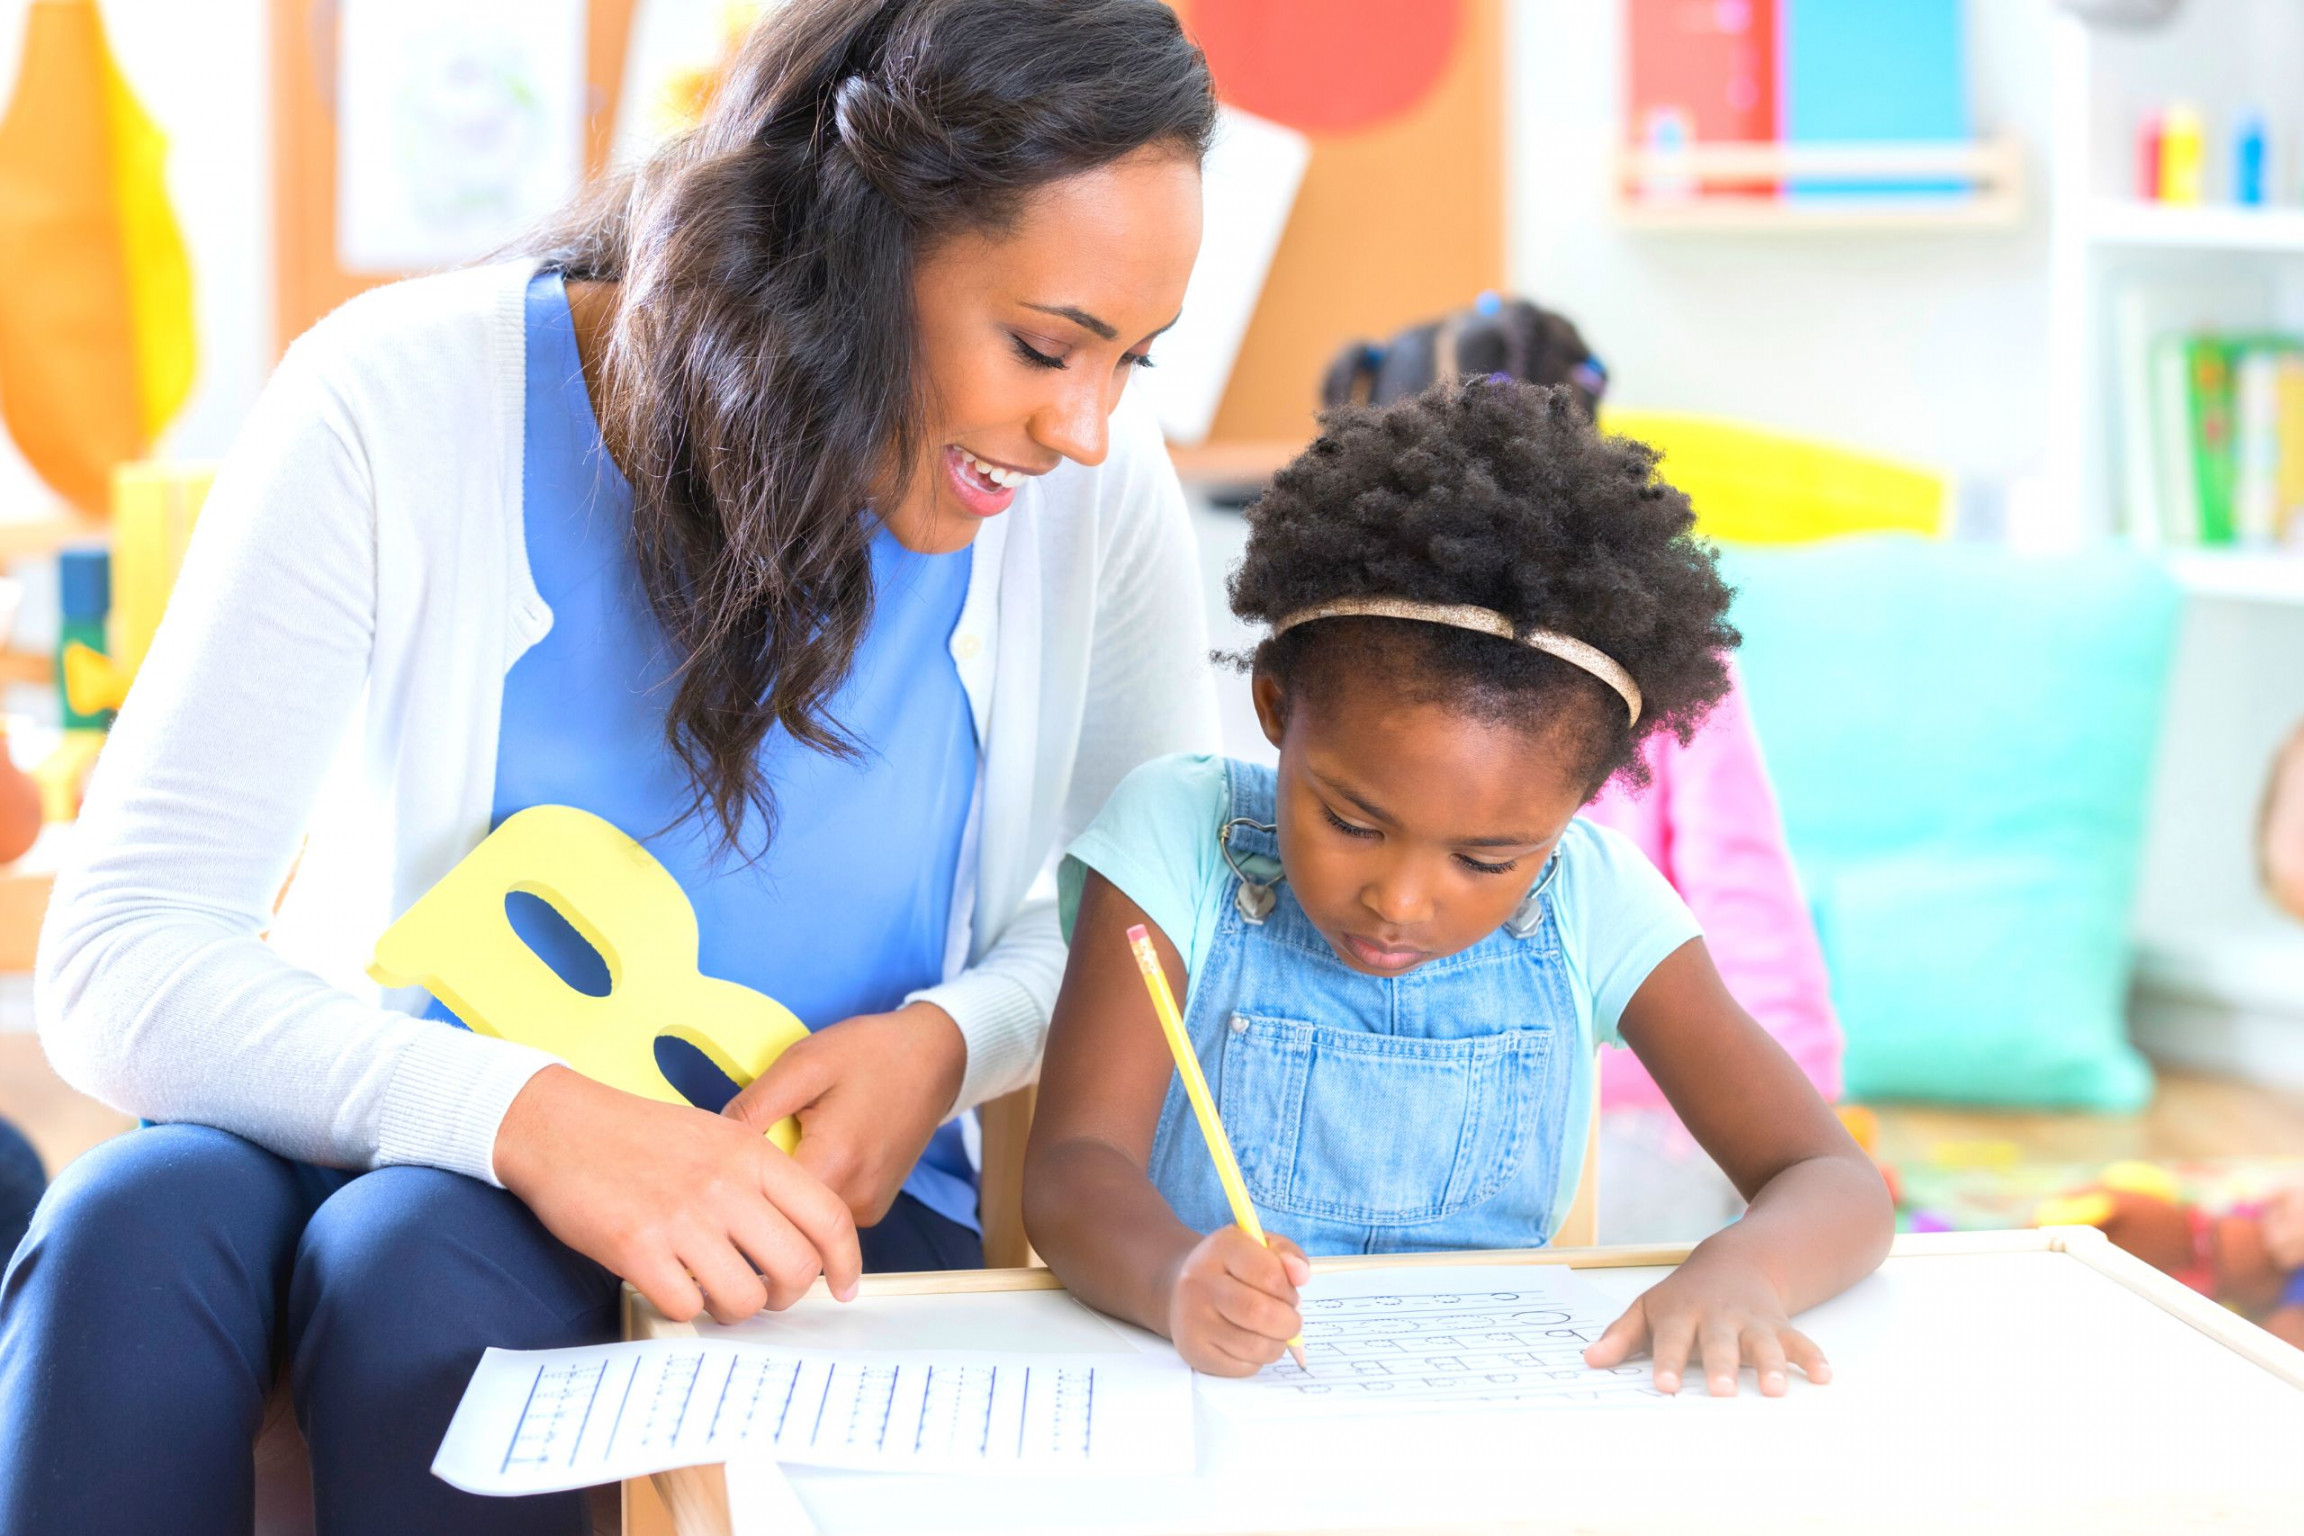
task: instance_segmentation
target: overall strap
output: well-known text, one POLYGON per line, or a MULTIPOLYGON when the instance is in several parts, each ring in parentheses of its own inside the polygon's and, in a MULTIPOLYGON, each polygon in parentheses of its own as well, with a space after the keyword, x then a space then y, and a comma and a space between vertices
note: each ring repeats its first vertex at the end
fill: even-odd
POLYGON ((1230 844, 1236 857, 1254 855, 1278 859, 1277 834, 1268 830, 1276 820, 1276 774, 1271 768, 1234 759, 1226 759, 1229 798, 1226 821, 1243 821, 1255 825, 1233 827, 1230 844))
POLYGON ((1228 795, 1225 820, 1218 830, 1220 849, 1235 877, 1234 903, 1244 920, 1259 925, 1272 909, 1275 889, 1283 877, 1275 828, 1276 778, 1273 770, 1234 759, 1226 759, 1228 795))

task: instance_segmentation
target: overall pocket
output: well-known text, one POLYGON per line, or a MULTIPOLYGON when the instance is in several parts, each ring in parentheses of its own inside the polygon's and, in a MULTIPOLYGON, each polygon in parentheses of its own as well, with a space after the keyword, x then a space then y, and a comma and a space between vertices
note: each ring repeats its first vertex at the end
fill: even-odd
POLYGON ((1457 1039, 1408 1038, 1323 1026, 1262 1014, 1235 1013, 1228 1022, 1218 1098, 1247 1186, 1259 1206, 1290 1213, 1372 1225, 1407 1225, 1437 1221, 1496 1195, 1519 1169, 1534 1136, 1555 1049, 1551 1032, 1526 1028, 1457 1039))

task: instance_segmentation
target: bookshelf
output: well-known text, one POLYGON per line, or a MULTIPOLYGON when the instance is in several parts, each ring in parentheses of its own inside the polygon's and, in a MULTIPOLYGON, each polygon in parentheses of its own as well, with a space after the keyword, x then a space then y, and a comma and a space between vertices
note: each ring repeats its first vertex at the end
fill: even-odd
MULTIPOLYGON (((2051 137, 2044 176, 2050 264, 2049 538, 2076 546, 2127 536, 2128 486, 2140 484, 2124 433, 2133 408, 2137 338, 2163 334, 2304 331, 2304 111, 2291 83, 2304 66, 2304 8, 2289 0, 2188 0, 2165 27, 2134 30, 2096 29, 2065 13, 2052 23, 2049 83, 2051 137), (2146 114, 2177 100, 2197 106, 2208 124, 2206 201, 2182 207, 2137 197, 2137 126, 2146 114), (2272 206, 2242 207, 2229 202, 2229 128, 2234 111, 2263 110, 2276 145, 2272 206)), ((2139 946, 2131 1018, 2136 1038, 2161 1058, 2204 1069, 2304 1087, 2304 927, 2276 912, 2260 891, 2254 860, 2255 817, 2274 750, 2304 711, 2304 550, 2168 547, 2161 555, 2185 600, 2149 810, 2134 931, 2139 946)))
POLYGON ((2023 150, 2015 139, 2004 137, 1974 143, 1842 144, 1765 142, 1701 144, 1668 151, 1627 147, 1618 154, 1612 214, 1626 228, 1672 232, 1843 230, 1847 231, 2014 226, 2021 221, 2024 204, 2023 150), (1944 193, 1784 196, 1696 191, 1707 184, 1789 180, 1803 176, 1886 182, 1967 179, 1971 190, 1944 193), (1654 185, 1690 188, 1683 194, 1643 191, 1654 185))

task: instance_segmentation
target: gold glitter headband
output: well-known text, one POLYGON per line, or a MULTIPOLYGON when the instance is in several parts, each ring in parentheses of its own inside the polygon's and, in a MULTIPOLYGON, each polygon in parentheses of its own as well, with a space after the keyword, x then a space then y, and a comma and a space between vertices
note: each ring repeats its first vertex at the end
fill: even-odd
POLYGON ((1589 673, 1612 688, 1627 704, 1631 723, 1636 725, 1642 710, 1642 694, 1633 678, 1620 664, 1591 644, 1547 629, 1518 634, 1510 620, 1497 611, 1470 605, 1440 605, 1386 597, 1343 598, 1292 613, 1273 626, 1275 637, 1298 625, 1320 619, 1351 616, 1396 618, 1433 623, 1487 634, 1539 649, 1589 673))

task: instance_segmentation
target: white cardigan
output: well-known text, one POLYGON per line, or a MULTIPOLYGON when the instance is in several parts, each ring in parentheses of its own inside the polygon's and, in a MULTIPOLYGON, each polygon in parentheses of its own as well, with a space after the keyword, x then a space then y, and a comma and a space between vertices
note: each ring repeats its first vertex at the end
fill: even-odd
MULTIPOLYGON (((291 347, 217 479, 161 630, 100 762, 42 936, 36 991, 44 1048, 65 1080, 129 1114, 224 1127, 289 1157, 350 1168, 417 1162, 493 1181, 492 1146, 503 1113, 547 1054, 414 1016, 423 994, 380 996, 361 973, 377 933, 483 838, 489 827, 504 673, 553 623, 528 571, 523 535, 524 293, 533 266, 516 262, 401 283, 354 300, 291 347), (292 896, 273 933, 275 897, 294 868, 292 896)), ((1195 553, 1181 494, 1148 409, 1132 399, 1114 415, 1108 458, 1030 481, 979 536, 951 653, 972 704, 982 754, 974 863, 963 854, 953 973, 923 995, 950 1012, 968 1042, 960 1109, 1032 1078, 1065 956, 1042 871, 1134 764, 1172 750, 1211 750, 1217 738, 1195 553)))

